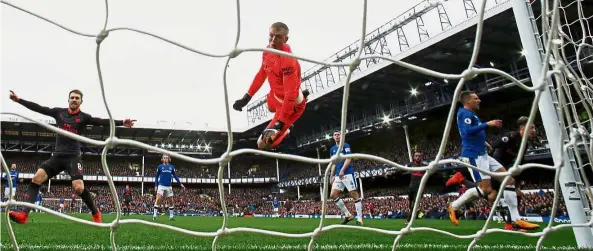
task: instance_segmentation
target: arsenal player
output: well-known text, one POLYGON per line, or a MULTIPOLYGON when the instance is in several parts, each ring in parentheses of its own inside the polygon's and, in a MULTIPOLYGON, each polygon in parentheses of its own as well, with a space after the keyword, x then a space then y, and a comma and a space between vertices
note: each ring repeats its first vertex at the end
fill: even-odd
MULTIPOLYGON (((41 164, 35 174, 27 190, 26 201, 33 204, 42 184, 64 170, 70 175, 75 193, 79 195, 86 205, 91 210, 93 221, 99 223, 101 222, 101 212, 97 210, 91 194, 84 186, 82 170, 80 143, 75 140, 56 133, 56 142, 54 151, 50 159, 41 164)), ((68 99, 69 104, 68 108, 52 108, 41 106, 33 102, 20 98, 11 90, 9 98, 31 110, 44 115, 52 117, 56 120, 56 124, 58 128, 80 135, 82 131, 87 125, 104 126, 109 126, 109 119, 100 119, 80 111, 80 106, 83 101, 83 93, 79 90, 73 90, 69 92, 68 99)), ((24 212, 9 212, 10 219, 21 224, 27 224, 30 208, 25 208, 24 212)), ((135 120, 125 119, 127 120, 115 120, 115 125, 120 126, 133 127, 135 120)))

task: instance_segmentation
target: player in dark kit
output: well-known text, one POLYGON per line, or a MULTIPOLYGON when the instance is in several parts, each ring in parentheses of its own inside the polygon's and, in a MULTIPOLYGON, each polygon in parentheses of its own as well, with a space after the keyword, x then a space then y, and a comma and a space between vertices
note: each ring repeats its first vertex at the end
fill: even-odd
POLYGON ((124 215, 130 215, 130 205, 132 201, 132 194, 129 185, 126 185, 125 189, 124 189, 122 194, 123 200, 124 211, 124 215))
MULTIPOLYGON (((419 190, 421 180, 425 172, 423 171, 414 171, 409 174, 411 174, 410 183, 408 191, 409 205, 410 214, 408 215, 406 220, 404 224, 408 224, 411 219, 416 196, 419 190)), ((420 151, 415 151, 413 157, 413 161, 406 167, 420 167, 424 166, 423 161, 423 155, 420 151)), ((395 169, 388 170, 387 177, 396 173, 399 170, 395 169)))
MULTIPOLYGON (((413 171, 411 175, 410 183, 408 191, 409 205, 410 214, 409 214, 405 223, 406 225, 411 219, 412 215, 416 197, 420 186, 421 180, 425 172, 421 171, 413 171)), ((416 151, 413 156, 413 162, 408 165, 408 167, 419 167, 423 166, 423 156, 421 152, 416 151)))
MULTIPOLYGON (((26 201, 33 204, 37 195, 41 185, 49 179, 64 171, 70 175, 75 193, 79 195, 88 208, 91 210, 93 221, 99 223, 101 222, 101 212, 97 210, 91 194, 84 186, 81 161, 80 143, 73 139, 57 134, 55 148, 53 154, 50 159, 41 164, 31 181, 25 196, 26 201)), ((55 119, 58 128, 80 135, 87 125, 105 126, 109 126, 109 120, 96 118, 80 111, 80 106, 83 101, 83 95, 81 91, 77 90, 73 90, 69 92, 68 100, 69 104, 68 108, 52 108, 41 106, 33 102, 24 100, 18 97, 14 92, 10 91, 10 99, 22 105, 31 110, 55 119)), ((18 223, 23 224, 27 223, 30 210, 30 207, 21 212, 9 212, 10 219, 18 223)), ((133 127, 135 120, 125 119, 127 120, 116 120, 114 125, 119 126, 133 127)))

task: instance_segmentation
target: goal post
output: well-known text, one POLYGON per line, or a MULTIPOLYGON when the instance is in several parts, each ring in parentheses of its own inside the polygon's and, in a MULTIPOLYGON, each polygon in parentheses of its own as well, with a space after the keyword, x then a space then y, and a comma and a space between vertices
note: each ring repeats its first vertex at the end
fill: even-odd
MULTIPOLYGON (((577 185, 577 180, 580 180, 579 173, 574 173, 573 168, 579 168, 571 159, 575 153, 573 147, 567 150, 568 156, 562 152, 564 143, 569 139, 568 132, 562 127, 564 120, 558 113, 558 98, 554 92, 553 85, 550 79, 546 77, 542 81, 546 82, 546 87, 543 91, 538 102, 538 107, 546 134, 555 166, 562 162, 563 166, 560 171, 559 178, 559 183, 567 210, 570 216, 571 224, 587 224, 587 217, 584 206, 587 199, 583 192, 574 189, 577 185)), ((525 0, 511 0, 512 7, 531 80, 534 86, 539 85, 541 80, 542 71, 547 69, 548 63, 543 64, 542 53, 546 53, 545 49, 538 40, 539 33, 534 18, 533 12, 529 3, 525 0)), ((572 227, 578 247, 583 248, 593 248, 593 235, 591 227, 572 227)), ((559 86, 565 84, 562 80, 557 83, 559 86)), ((551 29, 558 29, 557 25, 551 29)))
POLYGON ((74 204, 72 204, 73 199, 63 199, 63 206, 60 205, 60 200, 62 199, 58 198, 42 198, 41 204, 40 206, 64 213, 69 213, 73 212, 72 209, 72 205, 74 205, 74 212, 78 213, 82 213, 82 207, 83 203, 81 198, 74 199, 74 204))

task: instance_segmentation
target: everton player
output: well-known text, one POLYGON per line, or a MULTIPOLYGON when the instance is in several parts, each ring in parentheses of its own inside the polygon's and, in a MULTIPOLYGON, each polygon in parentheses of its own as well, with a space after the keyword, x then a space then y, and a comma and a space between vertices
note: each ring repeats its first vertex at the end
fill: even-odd
MULTIPOLYGON (((486 149, 490 147, 486 141, 486 134, 485 129, 488 127, 496 127, 500 128, 502 125, 502 120, 492 120, 484 123, 477 117, 476 112, 479 110, 481 101, 475 92, 468 91, 463 91, 460 95, 460 101, 464 107, 459 108, 457 112, 457 124, 462 143, 461 158, 465 163, 475 166, 479 169, 486 170, 493 172, 503 172, 507 170, 497 161, 488 155, 486 149)), ((449 219, 456 225, 460 225, 456 215, 456 210, 460 209, 465 203, 473 201, 479 196, 492 199, 495 198, 497 191, 492 189, 489 175, 470 169, 469 171, 477 186, 470 188, 457 199, 448 205, 449 219)), ((511 179, 508 184, 508 189, 512 188, 514 194, 514 180, 511 179)), ((495 178, 501 180, 501 176, 495 178)))
POLYGON ((10 177, 12 180, 12 185, 13 189, 11 194, 10 192, 8 180, 6 173, 3 174, 2 178, 5 182, 4 199, 5 201, 12 200, 13 200, 17 190, 17 185, 19 182, 19 172, 15 169, 17 169, 16 164, 12 163, 9 172, 10 177))
MULTIPOLYGON (((64 170, 70 175, 73 187, 75 192, 92 212, 93 222, 101 223, 101 213, 97 209, 92 197, 88 190, 85 189, 83 179, 81 160, 80 142, 61 135, 56 133, 56 142, 54 151, 50 159, 42 163, 33 177, 25 196, 27 202, 34 203, 41 185, 64 170)), ((52 108, 41 106, 33 102, 20 98, 12 91, 10 91, 10 99, 22 105, 31 110, 44 115, 52 117, 56 120, 56 124, 59 128, 79 135, 87 125, 105 126, 109 126, 109 119, 99 119, 81 111, 80 106, 83 101, 83 93, 78 90, 71 90, 68 95, 68 100, 69 104, 68 108, 52 108)), ((21 224, 27 223, 30 210, 30 207, 21 212, 9 212, 10 219, 21 224)), ((116 120, 114 125, 119 126, 133 127, 135 120, 125 119, 127 120, 116 120)))
POLYGON ((276 196, 275 198, 274 196, 273 203, 273 207, 274 217, 278 217, 279 207, 280 202, 279 201, 276 196))
MULTIPOLYGON (((345 188, 354 201, 357 214, 357 225, 363 225, 363 219, 362 200, 359 196, 357 189, 357 185, 354 176, 354 169, 351 163, 351 159, 348 158, 331 166, 331 180, 332 186, 330 196, 334 201, 345 217, 342 224, 345 224, 354 219, 354 218, 348 210, 340 196, 340 194, 345 188)), ((336 143, 330 150, 330 156, 333 156, 337 154, 338 148, 341 138, 340 131, 334 131, 333 137, 336 143)), ((351 154, 351 149, 348 143, 344 143, 342 151, 343 155, 351 154)))
MULTIPOLYGON (((242 99, 236 100, 232 107, 239 112, 245 106, 262 86, 265 80, 267 79, 271 89, 266 98, 267 106, 269 111, 275 113, 273 118, 265 130, 263 131, 258 140, 258 148, 264 150, 276 148, 287 135, 291 126, 299 119, 304 112, 307 100, 308 91, 300 92, 301 76, 301 68, 299 63, 296 59, 268 52, 263 52, 262 60, 262 64, 249 89, 242 99)), ((266 48, 271 48, 292 54, 290 46, 286 43, 288 39, 289 30, 286 24, 278 22, 271 25, 269 29, 269 44, 266 48)))
MULTIPOLYGON (((492 144, 493 152, 493 158, 506 167, 512 166, 518 155, 520 145, 524 135, 529 134, 530 139, 536 136, 536 129, 533 124, 529 129, 526 126, 529 118, 524 116, 518 119, 517 124, 519 128, 517 131, 511 131, 504 134, 500 137, 492 144)), ((515 176, 515 194, 512 189, 505 188, 504 196, 500 200, 503 213, 506 214, 506 220, 505 229, 510 230, 522 229, 531 230, 539 228, 539 225, 527 222, 520 219, 520 215, 518 209, 518 194, 522 194, 518 183, 515 176), (505 192, 509 189, 509 193, 505 192)), ((459 172, 454 176, 461 176, 451 178, 449 183, 460 184, 458 183, 467 182, 459 172)), ((493 182, 493 189, 497 192, 500 186, 500 182, 493 182)))
MULTIPOLYGON (((162 162, 157 168, 155 179, 155 190, 157 193, 155 202, 154 207, 153 220, 156 220, 158 213, 160 204, 163 196, 166 198, 171 198, 174 194, 172 188, 172 179, 174 178, 181 187, 185 189, 185 186, 181 182, 175 171, 175 167, 170 163, 170 157, 167 155, 163 155, 161 160, 162 162)), ((174 202, 172 198, 169 201, 169 206, 170 220, 174 220, 174 202)))
POLYGON ((124 189, 122 194, 123 200, 124 211, 124 215, 130 215, 130 204, 132 201, 132 193, 130 188, 129 185, 126 185, 124 189))

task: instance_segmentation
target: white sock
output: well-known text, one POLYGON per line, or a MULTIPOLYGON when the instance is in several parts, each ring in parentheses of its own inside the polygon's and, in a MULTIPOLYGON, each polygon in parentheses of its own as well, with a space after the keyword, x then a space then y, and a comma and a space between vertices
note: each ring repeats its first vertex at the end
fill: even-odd
POLYGON ((452 208, 455 210, 456 210, 460 209, 462 205, 469 201, 472 201, 479 196, 478 189, 479 189, 477 186, 469 189, 464 193, 456 200, 451 203, 452 208))
POLYGON ((362 199, 359 199, 355 201, 355 206, 357 213, 357 220, 362 222, 363 218, 363 212, 362 203, 362 199))
POLYGON ((158 213, 159 207, 160 206, 156 205, 155 204, 154 209, 153 217, 157 217, 158 213))
POLYGON ((173 218, 174 216, 174 207, 169 207, 170 218, 173 218))
POLYGON ((520 215, 518 211, 518 204, 516 191, 514 186, 506 186, 504 192, 505 201, 509 209, 511 220, 512 221, 516 221, 520 219, 520 215), (512 189, 512 191, 508 190, 506 189, 512 189))
POLYGON ((335 202, 338 207, 342 212, 344 216, 348 216, 352 215, 350 213, 346 207, 342 199, 340 198, 339 198, 335 200, 335 202))

